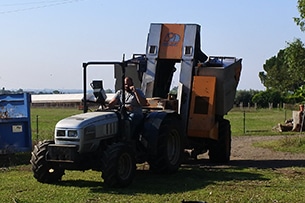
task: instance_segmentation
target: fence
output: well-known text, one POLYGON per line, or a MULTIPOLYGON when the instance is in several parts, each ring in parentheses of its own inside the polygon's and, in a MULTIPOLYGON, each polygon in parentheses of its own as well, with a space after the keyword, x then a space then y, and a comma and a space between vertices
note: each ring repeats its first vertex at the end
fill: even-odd
MULTIPOLYGON (((230 121, 232 134, 233 136, 246 135, 275 135, 280 133, 274 129, 279 123, 284 123, 288 119, 292 118, 292 110, 298 110, 298 105, 286 105, 285 108, 272 108, 262 109, 251 107, 243 107, 245 108, 236 107, 234 108, 224 117, 230 121)), ((31 118, 32 124, 32 130, 33 140, 52 139, 54 132, 54 128, 56 123, 61 119, 74 114, 83 112, 77 108, 32 108, 31 118)))
POLYGON ((292 118, 292 112, 297 109, 296 105, 286 105, 285 108, 273 108, 261 109, 253 107, 236 107, 231 110, 225 117, 226 119, 230 120, 231 126, 232 135, 257 135, 255 134, 269 135, 278 134, 279 132, 277 129, 279 123, 283 124, 287 120, 292 118))

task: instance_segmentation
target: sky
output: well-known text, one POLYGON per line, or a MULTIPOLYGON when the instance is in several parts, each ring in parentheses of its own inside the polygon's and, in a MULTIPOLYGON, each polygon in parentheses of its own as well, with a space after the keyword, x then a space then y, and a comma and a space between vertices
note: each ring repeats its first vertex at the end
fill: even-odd
MULTIPOLYGON (((124 53, 127 59, 135 53, 145 53, 147 35, 151 23, 195 23, 201 25, 201 49, 206 55, 231 56, 242 58, 242 70, 240 82, 238 86, 238 90, 265 90, 257 74, 263 70, 263 65, 266 60, 277 54, 279 50, 287 47, 287 43, 297 38, 304 40, 304 34, 294 22, 292 17, 298 17, 297 0, 174 0, 159 0, 149 1, 131 0, 127 1, 115 0, 108 1, 104 0, 0 0, 0 87, 8 90, 27 89, 51 89, 63 91, 73 89, 82 89, 82 63, 90 61, 121 61, 124 53)), ((105 89, 114 89, 113 67, 94 67, 88 69, 88 81, 95 79, 103 79, 105 89)), ((178 85, 178 78, 179 74, 175 74, 172 86, 178 85)))

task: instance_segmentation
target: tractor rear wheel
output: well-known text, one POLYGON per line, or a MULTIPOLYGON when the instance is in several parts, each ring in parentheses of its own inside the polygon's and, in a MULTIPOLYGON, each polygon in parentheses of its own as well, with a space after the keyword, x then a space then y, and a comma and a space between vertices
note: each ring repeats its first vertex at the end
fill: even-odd
POLYGON ((58 164, 56 163, 48 162, 46 158, 47 154, 47 148, 49 144, 53 144, 55 142, 53 141, 48 141, 44 140, 46 141, 40 142, 34 146, 30 162, 32 166, 32 170, 34 174, 34 176, 37 180, 38 181, 42 183, 52 183, 60 181, 62 177, 64 174, 64 169, 60 168, 58 164))
POLYGON ((225 163, 229 161, 230 160, 231 148, 231 128, 229 120, 223 119, 219 121, 219 130, 218 137, 219 137, 218 141, 212 141, 209 148, 209 158, 211 162, 220 163, 225 163))
POLYGON ((102 177, 106 185, 110 187, 125 187, 131 184, 134 178, 136 169, 136 163, 134 153, 132 149, 127 145, 123 143, 115 143, 108 147, 103 153, 101 163, 102 161, 102 177))
POLYGON ((181 126, 179 120, 175 117, 167 117, 162 121, 159 131, 156 153, 150 157, 148 162, 152 171, 158 173, 168 174, 176 172, 179 168, 181 164, 184 147, 183 146, 183 141, 181 131, 182 133, 181 126))

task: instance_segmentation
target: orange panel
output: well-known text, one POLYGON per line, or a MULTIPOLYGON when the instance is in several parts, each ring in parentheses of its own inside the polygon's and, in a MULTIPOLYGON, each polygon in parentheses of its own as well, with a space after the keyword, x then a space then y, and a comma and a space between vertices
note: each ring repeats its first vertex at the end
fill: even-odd
POLYGON ((215 97, 216 81, 216 77, 204 76, 194 76, 192 91, 190 110, 188 124, 188 136, 197 137, 208 137, 212 138, 216 135, 213 132, 217 132, 217 130, 215 131, 215 97))
POLYGON ((163 24, 162 27, 160 45, 159 54, 159 58, 162 59, 181 59, 182 57, 182 48, 184 36, 184 31, 185 25, 181 24, 163 24))

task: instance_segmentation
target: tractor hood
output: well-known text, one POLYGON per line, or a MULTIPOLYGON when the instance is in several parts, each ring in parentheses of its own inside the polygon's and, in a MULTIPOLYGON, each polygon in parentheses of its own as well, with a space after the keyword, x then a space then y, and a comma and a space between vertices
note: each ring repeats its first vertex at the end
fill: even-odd
POLYGON ((67 118, 63 119, 56 124, 54 136, 56 145, 73 145, 78 147, 78 153, 92 152, 96 151, 100 144, 101 140, 108 139, 116 136, 118 132, 118 117, 116 113, 112 111, 102 111, 100 112, 92 112, 79 114, 71 116, 67 118))
POLYGON ((103 121, 103 120, 108 123, 110 119, 111 120, 114 122, 118 120, 117 114, 111 111, 106 111, 108 112, 92 112, 79 114, 71 116, 61 120, 56 124, 56 128, 71 128, 78 129, 83 128, 89 125, 97 123, 103 121))

